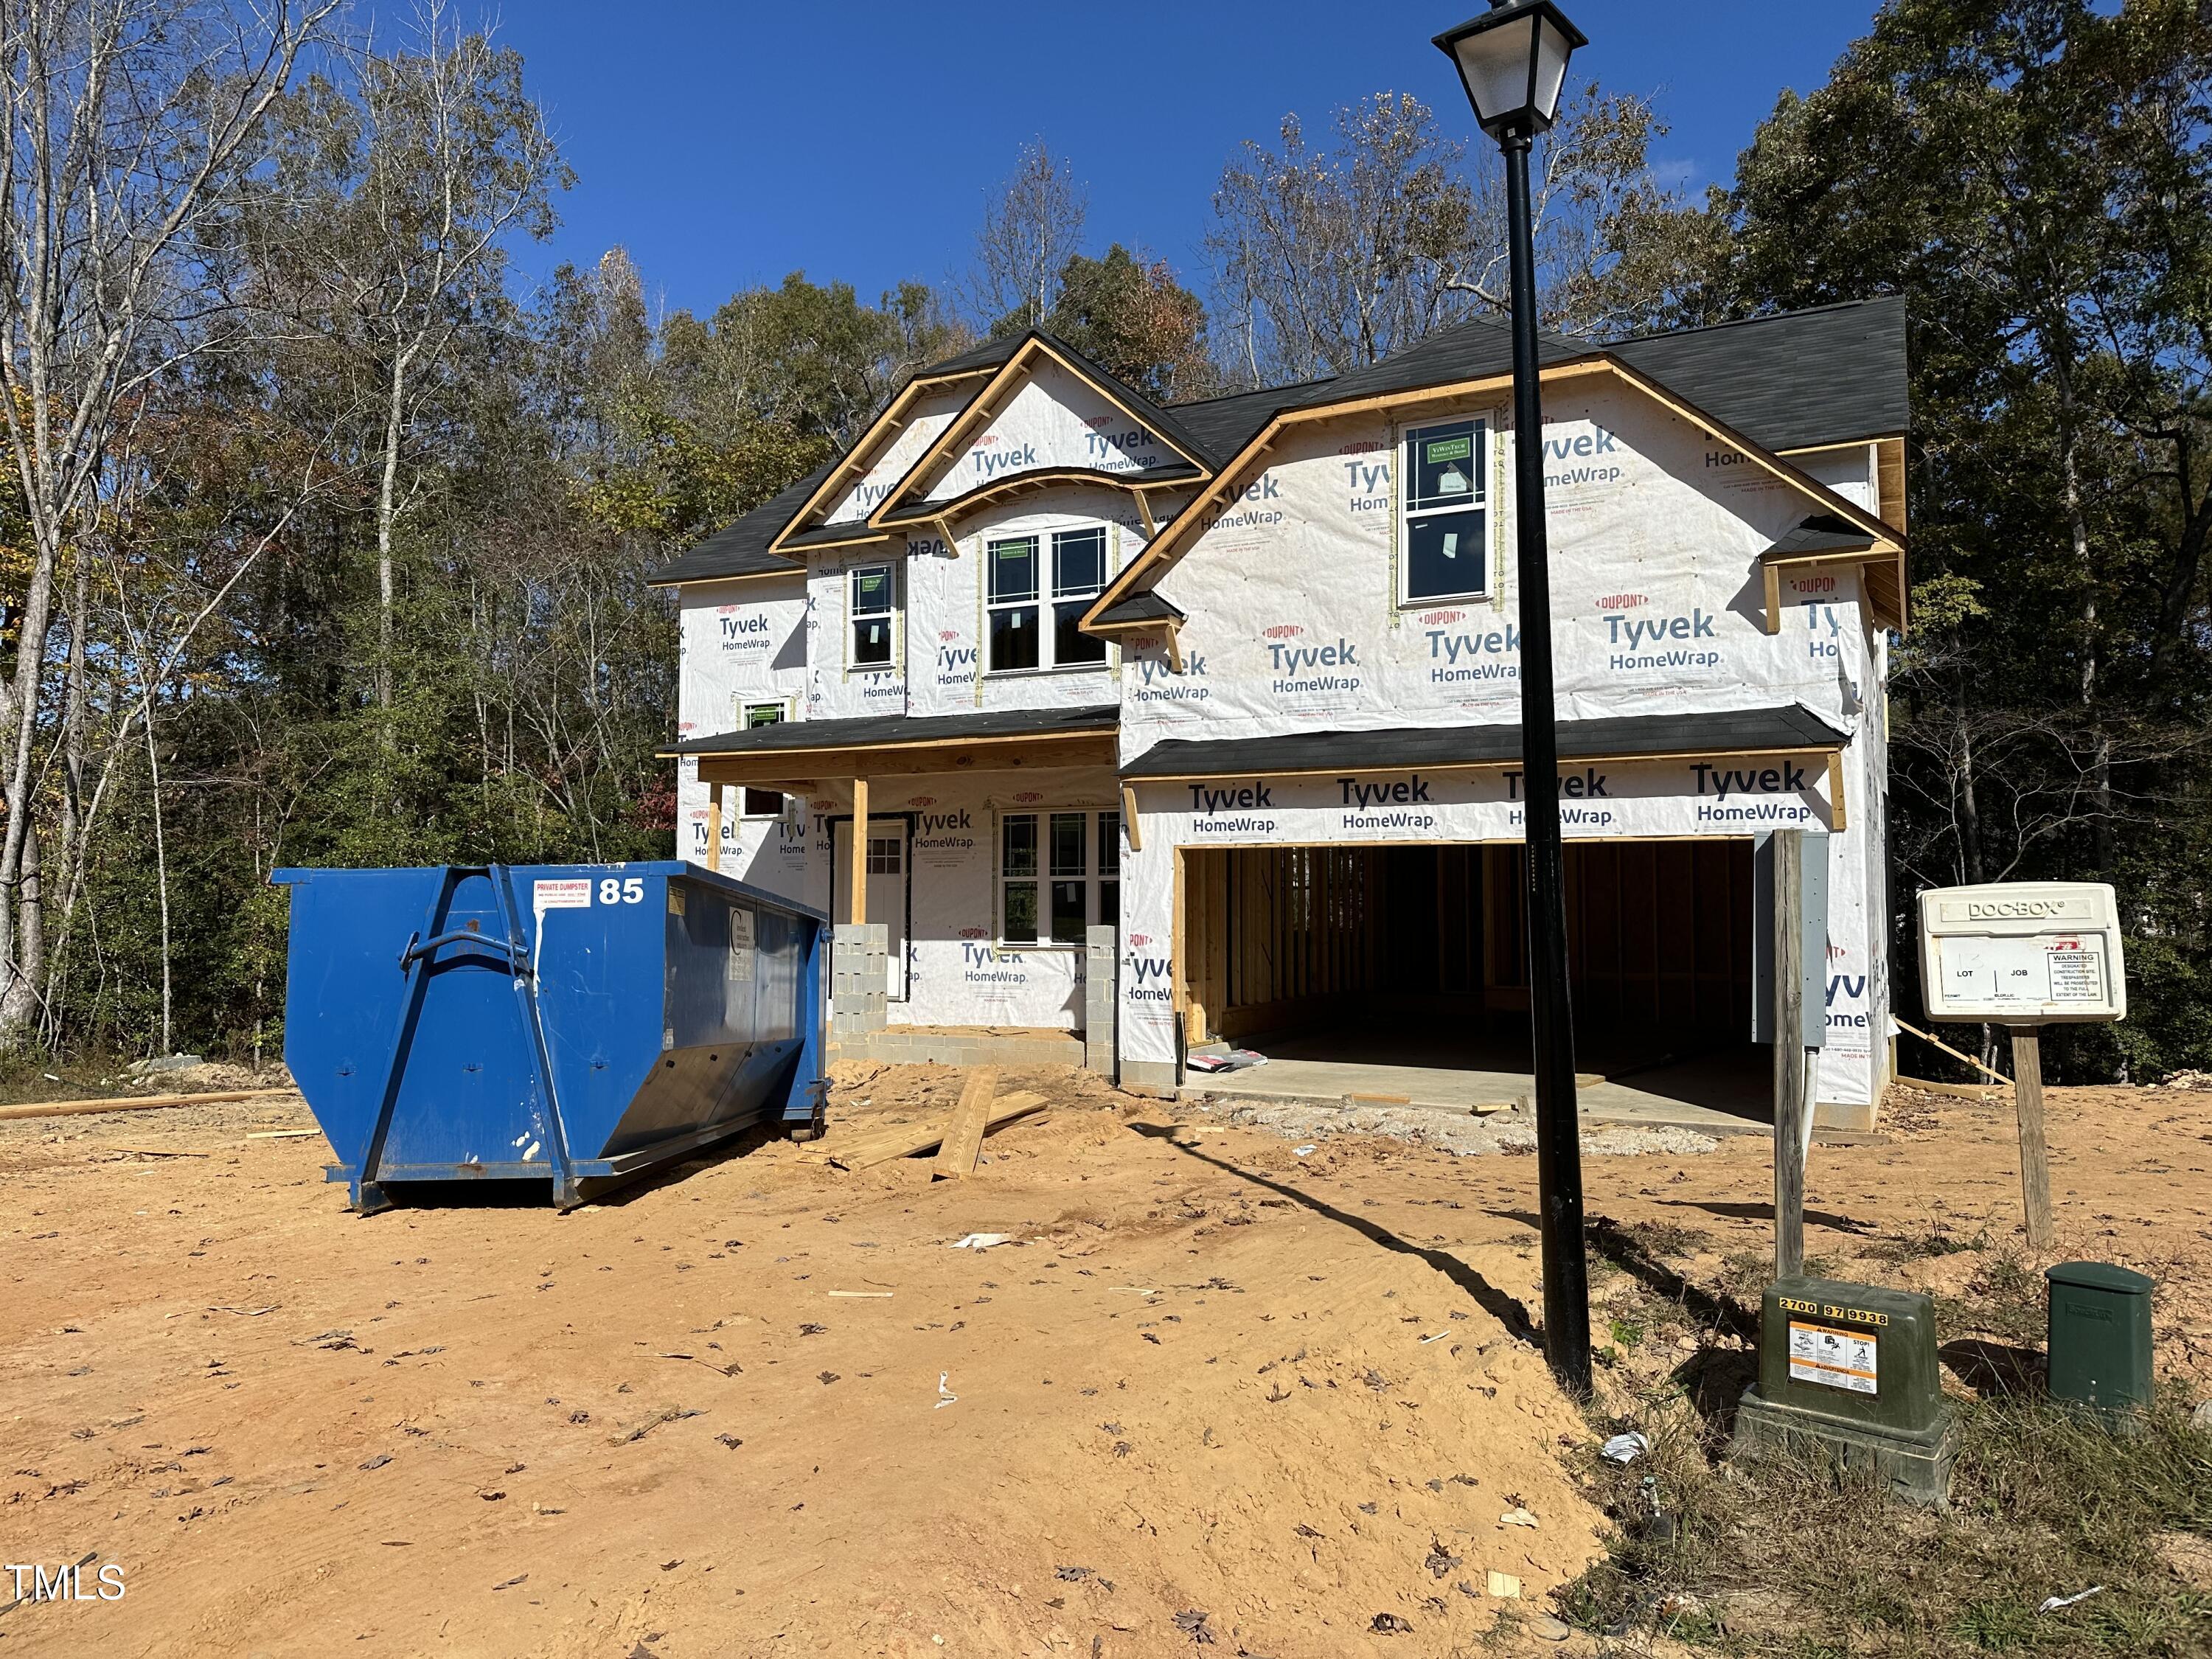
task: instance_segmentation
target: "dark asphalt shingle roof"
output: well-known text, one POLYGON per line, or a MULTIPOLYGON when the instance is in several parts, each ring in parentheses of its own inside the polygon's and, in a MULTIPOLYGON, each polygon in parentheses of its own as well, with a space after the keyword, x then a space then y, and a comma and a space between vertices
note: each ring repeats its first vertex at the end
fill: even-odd
MULTIPOLYGON (((1513 762, 1521 757, 1521 729, 1517 724, 1299 732, 1268 737, 1210 740, 1164 739, 1121 769, 1124 779, 1364 771, 1513 762)), ((1737 754, 1839 745, 1843 734, 1801 704, 1769 708, 1617 717, 1561 722, 1557 730, 1561 760, 1604 756, 1737 754)))
MULTIPOLYGON (((937 501, 918 501, 884 515, 887 526, 925 523, 950 513, 957 514, 969 496, 1001 490, 1011 485, 1045 482, 1078 483, 1091 481, 1122 485, 1196 482, 1204 476, 1197 466, 1178 462, 1158 467, 1118 472, 1081 467, 1041 469, 1036 471, 1005 474, 959 496, 937 501)), ((803 545, 803 538, 793 537, 788 545, 803 545)))
POLYGON ((1607 349, 1626 363, 1770 451, 1779 452, 1829 443, 1903 434, 1909 426, 1905 307, 1903 296, 1887 296, 1619 343, 1607 349))
POLYGON ((1174 406, 1174 415, 1204 448, 1209 459, 1217 468, 1231 460, 1278 412, 1296 404, 1302 393, 1330 382, 1320 380, 1237 394, 1174 406))
POLYGON ((1186 619, 1186 613, 1154 591, 1144 590, 1131 595, 1103 611, 1097 620, 1102 623, 1152 623, 1172 620, 1179 623, 1186 619))
POLYGON ((804 574, 802 563, 768 552, 768 546, 836 465, 833 461, 816 470, 712 536, 654 571, 648 580, 656 585, 775 573, 804 574))
POLYGON ((1832 514, 1819 514, 1808 517, 1765 550, 1761 556, 1764 561, 1797 559, 1832 552, 1857 551, 1871 548, 1875 538, 1849 521, 1832 514))
POLYGON ((1085 708, 994 710, 945 716, 881 716, 787 721, 681 741, 661 753, 684 756, 782 753, 996 738, 1111 732, 1118 728, 1119 709, 1115 704, 1085 708))

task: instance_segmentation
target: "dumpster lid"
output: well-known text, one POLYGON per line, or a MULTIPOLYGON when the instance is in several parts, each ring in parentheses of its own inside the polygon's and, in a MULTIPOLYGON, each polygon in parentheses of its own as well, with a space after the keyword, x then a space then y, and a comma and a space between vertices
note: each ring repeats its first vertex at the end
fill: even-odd
POLYGON ((2046 1270, 2046 1277, 2054 1284, 2063 1284, 2136 1295, 2148 1295, 2154 1290, 2155 1281, 2148 1276, 2114 1264, 2084 1260, 2057 1264, 2046 1270))

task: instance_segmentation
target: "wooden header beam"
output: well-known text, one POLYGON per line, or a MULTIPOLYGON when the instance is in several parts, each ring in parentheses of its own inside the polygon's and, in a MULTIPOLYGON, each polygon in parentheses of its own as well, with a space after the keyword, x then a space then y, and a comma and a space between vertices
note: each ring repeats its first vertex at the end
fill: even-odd
POLYGON ((771 753, 698 756, 699 776, 705 782, 767 787, 781 787, 794 793, 819 778, 864 775, 875 779, 935 774, 1114 765, 1117 760, 1115 733, 1109 732, 996 739, 949 739, 918 744, 778 751, 771 753))

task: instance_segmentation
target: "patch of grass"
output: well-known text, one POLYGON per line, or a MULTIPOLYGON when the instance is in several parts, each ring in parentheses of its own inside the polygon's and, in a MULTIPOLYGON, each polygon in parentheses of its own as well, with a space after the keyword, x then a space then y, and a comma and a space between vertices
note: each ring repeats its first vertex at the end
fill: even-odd
POLYGON ((1629 1224, 1620 1229, 1621 1235, 1642 1254, 1653 1261, 1687 1258, 1709 1247, 1711 1237, 1703 1231, 1677 1224, 1649 1220, 1629 1224))
POLYGON ((1613 1344, 1623 1351, 1632 1352, 1638 1346, 1646 1334, 1646 1328, 1640 1321, 1615 1316, 1608 1320, 1608 1331, 1613 1344))
POLYGON ((1964 1299, 1938 1298, 1937 1305, 1938 1334, 1944 1340, 1960 1334, 1994 1335, 2025 1346, 2039 1346, 2045 1336, 2047 1322, 2047 1284, 2041 1273, 2021 1257, 2015 1246, 2008 1246, 1991 1255, 1968 1285, 1964 1299))
POLYGON ((2118 1438, 2039 1401, 2002 1396, 1961 1406, 1961 1448, 1948 1514, 1900 1506, 1868 1474, 1771 1453, 1753 1464, 1728 1465, 1707 1422, 1680 1408, 1652 1416, 1650 1454, 1624 1468, 1589 1455, 1589 1477, 1619 1526, 1608 1556, 1560 1595, 1568 1617, 1590 1631, 1614 1633, 1639 1652, 1658 1636, 1744 1659, 1806 1659, 1824 1653, 1951 1659, 1994 1653, 2173 1658, 2212 1651, 2212 1599, 2176 1578, 2156 1552, 2159 1534, 2212 1534, 2212 1436, 2191 1428, 2185 1404, 2169 1403, 2145 1414, 2141 1434, 2118 1438), (2040 1601, 2100 1584, 2105 1591, 2075 1607, 2038 1614, 2040 1601))
POLYGON ((1869 1247, 1865 1254, 1871 1259, 1892 1267, 1902 1267, 1916 1261, 1988 1250, 1991 1245, 1986 1228, 1969 1238, 1945 1231, 1940 1223, 1928 1228, 1881 1239, 1869 1247))

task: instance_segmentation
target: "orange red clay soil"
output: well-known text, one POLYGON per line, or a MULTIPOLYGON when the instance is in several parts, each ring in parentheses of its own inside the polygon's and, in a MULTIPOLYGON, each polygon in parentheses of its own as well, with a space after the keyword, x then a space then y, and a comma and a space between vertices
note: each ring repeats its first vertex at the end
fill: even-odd
MULTIPOLYGON (((1462 1157, 1352 1136, 1299 1158, 1288 1141, 1115 1093, 1079 1073, 1010 1071, 1000 1086, 1048 1092, 1055 1106, 992 1136, 973 1179, 932 1184, 927 1158, 846 1174, 774 1141, 562 1218, 544 1208, 407 1209, 366 1220, 344 1214, 319 1138, 246 1139, 312 1121, 301 1106, 267 1103, 0 1125, 0 1218, 9 1291, 0 1305, 0 1546, 9 1561, 118 1563, 128 1588, 121 1601, 17 1605, 0 1613, 0 1659, 37 1654, 1094 1655, 1102 1659, 1239 1650, 1282 1658, 1455 1652, 1510 1606, 1486 1595, 1490 1570, 1520 1578, 1524 1620, 1601 1551, 1607 1526, 1563 1460, 1590 1431, 1549 1381, 1522 1311, 1537 1310, 1533 1158, 1462 1157), (1012 1236, 988 1251, 950 1248, 971 1231, 1012 1236)), ((2161 1368, 2205 1379, 2212 1094, 2114 1089, 2051 1091, 2059 1252, 2124 1261, 2158 1276, 2161 1368)), ((1893 1117, 1887 1143, 1815 1151, 1808 1249, 1852 1273, 1953 1292, 2019 1237, 2019 1200, 2008 1109, 1926 1099, 1893 1117), (1885 1244, 1937 1228, 1984 1247, 1887 1267, 1885 1244)), ((1709 1154, 1589 1159, 1590 1211, 1615 1223, 1690 1228, 1678 1265, 1694 1279, 1769 1244, 1767 1146, 1742 1137, 1709 1154)), ((830 1140, 952 1107, 960 1072, 841 1067, 830 1140)))

